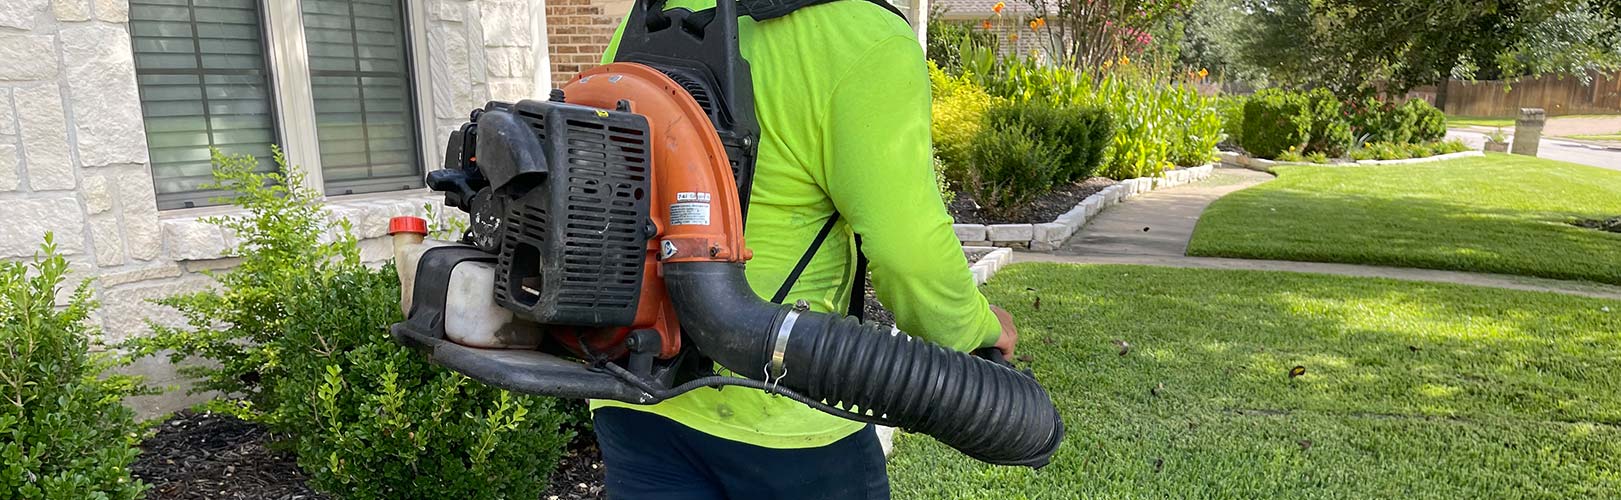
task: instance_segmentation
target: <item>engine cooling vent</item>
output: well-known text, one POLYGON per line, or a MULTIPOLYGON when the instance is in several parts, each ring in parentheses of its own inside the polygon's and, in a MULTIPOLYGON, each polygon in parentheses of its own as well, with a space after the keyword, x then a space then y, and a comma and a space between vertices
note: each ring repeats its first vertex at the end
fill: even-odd
POLYGON ((496 299, 530 320, 546 324, 589 326, 624 326, 633 323, 640 293, 648 240, 643 228, 649 216, 650 170, 649 129, 643 116, 614 112, 603 116, 594 108, 548 102, 524 101, 514 107, 547 149, 548 171, 545 182, 508 202, 505 231, 497 266, 496 299))

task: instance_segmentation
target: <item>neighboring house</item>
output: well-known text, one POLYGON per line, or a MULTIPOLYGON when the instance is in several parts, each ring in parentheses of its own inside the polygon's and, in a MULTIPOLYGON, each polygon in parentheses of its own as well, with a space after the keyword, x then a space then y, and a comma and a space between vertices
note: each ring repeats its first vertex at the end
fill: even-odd
MULTIPOLYGON (((441 197, 423 188, 424 171, 439 168, 447 135, 487 101, 537 98, 597 62, 631 0, 0 0, 0 259, 30 259, 48 231, 72 263, 73 279, 95 278, 91 290, 103 306, 95 319, 109 343, 147 332, 145 321, 176 322, 176 314, 147 301, 208 286, 212 281, 197 271, 231 267, 235 262, 222 256, 234 238, 200 219, 232 211, 212 200, 209 148, 257 155, 268 170, 273 143, 307 172, 306 187, 324 192, 333 215, 352 221, 365 261, 382 262, 392 254, 384 232, 390 216, 423 213, 423 205, 438 205, 441 197)), ((172 367, 149 364, 141 368, 159 385, 172 381, 172 367)), ((177 401, 138 402, 146 412, 176 409, 177 401)), ((921 14, 924 4, 914 3, 905 10, 921 14)))
MULTIPOLYGON (((1036 17, 1034 9, 1024 0, 935 0, 931 3, 942 21, 965 25, 977 30, 983 30, 985 21, 990 21, 990 31, 995 33, 1000 42, 999 53, 1004 55, 1015 54, 1027 56, 1033 53, 1045 58, 1046 52, 1027 24, 1036 17), (999 15, 995 10, 997 3, 1003 3, 1003 8, 999 15)), ((1047 28, 1042 28, 1041 36, 1045 36, 1047 28)))

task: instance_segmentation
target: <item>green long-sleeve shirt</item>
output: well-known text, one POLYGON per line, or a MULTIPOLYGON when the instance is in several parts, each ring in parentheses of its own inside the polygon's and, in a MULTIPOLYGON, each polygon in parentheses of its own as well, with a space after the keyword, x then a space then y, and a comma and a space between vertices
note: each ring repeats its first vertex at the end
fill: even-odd
MULTIPOLYGON (((977 291, 935 184, 930 137, 930 92, 925 59, 910 27, 891 12, 865 1, 849 0, 808 7, 782 18, 759 22, 747 17, 739 18, 741 53, 751 63, 756 112, 762 133, 745 236, 754 255, 745 272, 753 289, 764 298, 773 294, 836 208, 842 219, 793 288, 787 302, 804 299, 817 311, 841 311, 848 300, 854 269, 853 233, 861 234, 878 298, 894 313, 901 331, 962 351, 993 345, 1001 330, 984 297, 977 291)), ((593 406, 621 406, 656 413, 715 436, 766 447, 795 448, 825 446, 860 429, 863 425, 823 413, 789 400, 746 388, 701 389, 657 405, 640 406, 598 401, 593 406)), ((671 0, 666 8, 710 9, 714 0, 671 0)), ((617 33, 603 60, 612 61, 619 37, 617 33)))

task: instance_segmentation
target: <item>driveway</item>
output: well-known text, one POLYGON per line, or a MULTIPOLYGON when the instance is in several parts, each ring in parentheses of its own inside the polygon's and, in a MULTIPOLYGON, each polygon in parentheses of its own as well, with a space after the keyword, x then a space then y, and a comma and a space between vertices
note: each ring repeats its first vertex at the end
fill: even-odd
MULTIPOLYGON (((1550 138, 1545 135, 1539 145, 1538 157, 1581 164, 1621 171, 1621 146, 1601 145, 1554 138, 1550 138)), ((1446 137, 1461 139, 1476 150, 1483 148, 1486 135, 1490 130, 1471 127, 1450 129, 1446 137)), ((1505 129, 1505 133, 1512 133, 1510 129, 1505 129)))

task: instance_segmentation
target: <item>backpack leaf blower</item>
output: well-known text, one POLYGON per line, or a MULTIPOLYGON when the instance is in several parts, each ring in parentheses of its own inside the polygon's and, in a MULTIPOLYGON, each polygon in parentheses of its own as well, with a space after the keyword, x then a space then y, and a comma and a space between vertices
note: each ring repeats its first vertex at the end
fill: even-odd
MULTIPOLYGON (((428 186, 444 193, 446 203, 469 213, 469 226, 459 243, 425 240, 424 220, 409 217, 391 221, 406 320, 390 328, 397 341, 425 352, 430 361, 490 385, 526 394, 653 404, 699 388, 737 386, 772 392, 837 416, 927 434, 976 459, 993 464, 1043 467, 1062 441, 1064 426, 1048 394, 1029 371, 1017 371, 1008 364, 947 349, 884 326, 761 299, 745 279, 744 219, 758 135, 747 63, 738 53, 736 16, 750 5, 723 1, 713 10, 662 9, 662 0, 638 1, 632 8, 615 62, 583 72, 544 101, 493 102, 472 113, 470 121, 450 136, 444 169, 429 173, 428 186), (716 375, 716 364, 741 377, 716 375)), ((750 16, 769 19, 793 11, 774 0, 750 16)))

